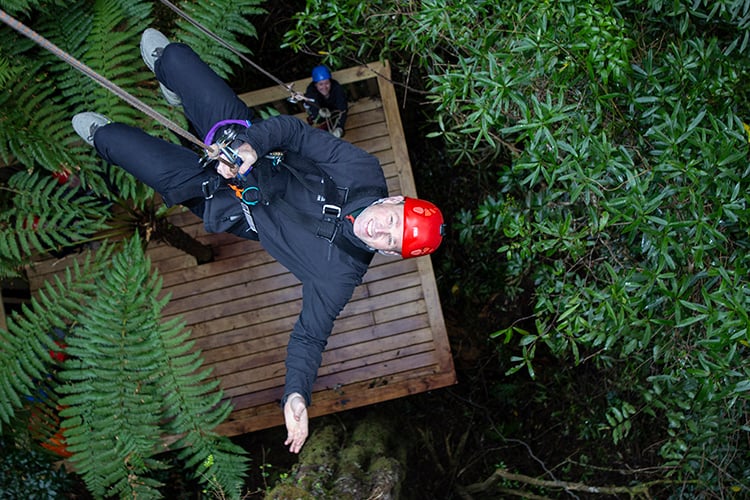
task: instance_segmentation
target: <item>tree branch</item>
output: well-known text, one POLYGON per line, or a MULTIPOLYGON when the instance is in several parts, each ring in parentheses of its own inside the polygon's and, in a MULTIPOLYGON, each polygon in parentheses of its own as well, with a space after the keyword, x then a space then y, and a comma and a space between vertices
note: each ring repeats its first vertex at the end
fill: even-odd
MULTIPOLYGON (((483 493, 494 488, 501 480, 515 481, 524 484, 546 488, 553 488, 590 493, 611 495, 624 493, 636 497, 641 496, 650 500, 649 486, 654 483, 647 483, 630 486, 592 486, 581 483, 553 480, 555 481, 544 480, 520 474, 511 473, 503 469, 496 469, 492 476, 482 482, 472 484, 462 488, 462 498, 470 499, 472 494, 483 493)), ((503 489, 503 493, 530 498, 543 499, 548 497, 529 496, 529 493, 516 490, 503 489)))

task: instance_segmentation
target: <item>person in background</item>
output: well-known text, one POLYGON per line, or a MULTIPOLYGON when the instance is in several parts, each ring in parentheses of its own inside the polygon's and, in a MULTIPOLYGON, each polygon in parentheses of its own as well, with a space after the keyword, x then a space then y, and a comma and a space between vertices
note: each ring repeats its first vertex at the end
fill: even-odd
POLYGON ((304 106, 308 114, 308 124, 327 130, 337 137, 343 137, 348 109, 347 95, 343 86, 333 78, 329 69, 325 66, 320 65, 312 69, 312 80, 305 91, 305 97, 309 99, 304 102, 304 106))

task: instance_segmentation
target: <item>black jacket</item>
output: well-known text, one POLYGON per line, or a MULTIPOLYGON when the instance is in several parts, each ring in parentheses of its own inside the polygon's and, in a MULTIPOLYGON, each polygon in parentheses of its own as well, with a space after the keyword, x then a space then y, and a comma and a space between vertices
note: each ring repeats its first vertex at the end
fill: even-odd
MULTIPOLYGON (((290 172, 289 168, 283 164, 276 167, 270 180, 268 174, 271 165, 259 161, 248 176, 247 184, 260 183, 263 199, 271 199, 269 204, 260 203, 251 208, 261 245, 301 281, 303 288, 303 303, 301 312, 291 334, 287 352, 284 403, 288 395, 294 392, 302 394, 309 406, 313 386, 334 320, 349 300, 367 270, 371 256, 363 261, 349 254, 344 248, 316 235, 309 224, 303 224, 283 210, 272 200, 275 195, 281 196, 292 207, 317 221, 322 219, 322 202, 290 172)), ((343 206, 343 215, 352 213, 387 195, 386 181, 378 159, 368 153, 324 131, 313 128, 290 116, 279 116, 254 124, 239 135, 239 139, 250 144, 261 157, 273 151, 284 151, 284 163, 306 174, 307 178, 319 184, 322 172, 329 175, 340 188, 349 188, 350 198, 343 206)), ((363 242, 354 236, 351 222, 345 220, 340 227, 343 235, 357 248, 367 249, 363 242)))

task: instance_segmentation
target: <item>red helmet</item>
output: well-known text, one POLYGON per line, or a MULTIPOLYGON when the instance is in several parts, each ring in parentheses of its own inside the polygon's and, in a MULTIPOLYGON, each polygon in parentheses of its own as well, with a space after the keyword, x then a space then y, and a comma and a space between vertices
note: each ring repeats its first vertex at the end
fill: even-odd
POLYGON ((404 202, 404 230, 402 242, 402 257, 407 258, 430 254, 436 250, 441 243, 445 228, 443 216, 440 210, 432 203, 424 200, 405 197, 404 202))

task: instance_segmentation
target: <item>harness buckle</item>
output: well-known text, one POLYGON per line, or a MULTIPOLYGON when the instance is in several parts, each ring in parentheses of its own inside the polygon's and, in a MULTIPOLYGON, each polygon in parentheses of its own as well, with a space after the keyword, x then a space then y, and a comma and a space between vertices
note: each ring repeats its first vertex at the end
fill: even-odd
POLYGON ((341 215, 341 207, 336 205, 330 204, 323 204, 322 212, 325 217, 332 217, 335 219, 339 219, 341 215))
POLYGON ((214 193, 212 189, 211 191, 210 179, 206 179, 208 180, 203 181, 201 185, 201 190, 203 194, 205 200, 209 200, 213 198, 214 193))
POLYGON ((338 232, 341 219, 341 214, 342 210, 340 206, 331 204, 324 204, 322 210, 323 218, 321 224, 316 232, 317 236, 326 240, 331 244, 332 244, 338 232))

